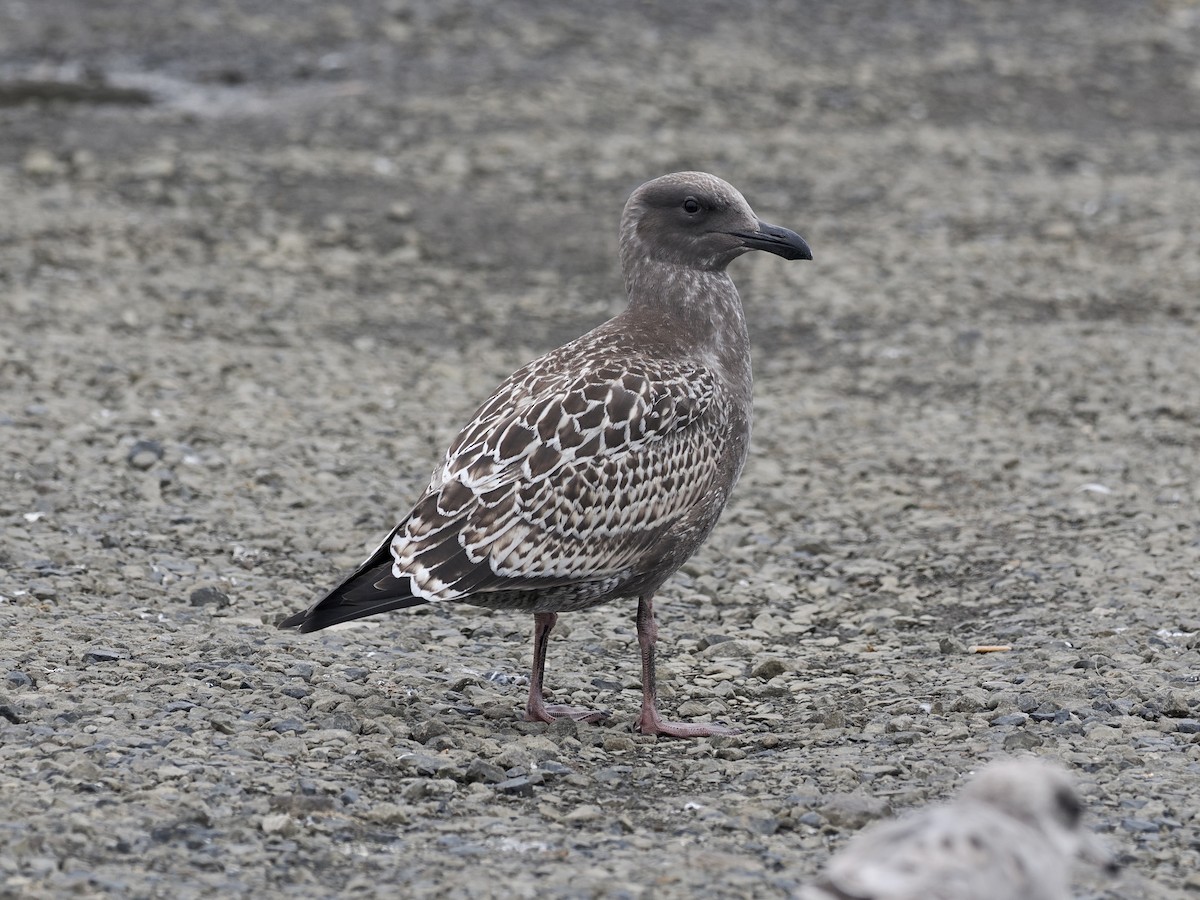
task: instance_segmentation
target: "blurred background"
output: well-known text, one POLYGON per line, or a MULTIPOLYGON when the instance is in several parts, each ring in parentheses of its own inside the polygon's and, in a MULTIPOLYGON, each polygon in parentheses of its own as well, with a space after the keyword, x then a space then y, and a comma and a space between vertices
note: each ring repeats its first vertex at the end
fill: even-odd
MULTIPOLYGON (((1198 12, 1194 3, 861 3, 850 5, 787 2, 689 3, 686 8, 625 1, 588 11, 552 3, 238 2, 203 4, 5 0, 0 6, 0 151, 9 203, 104 201, 98 213, 124 219, 123 235, 105 235, 161 270, 106 271, 104 288, 135 307, 147 292, 159 292, 142 327, 229 329, 228 305, 258 307, 267 331, 284 308, 319 316, 311 323, 344 340, 412 333, 439 340, 459 328, 510 329, 510 303, 551 277, 555 302, 528 308, 513 335, 555 343, 620 305, 613 287, 615 221, 631 188, 657 174, 684 168, 710 170, 737 184, 763 214, 788 222, 821 247, 818 285, 802 267, 768 274, 806 284, 806 300, 751 316, 760 340, 797 340, 832 314, 897 320, 1002 305, 1019 316, 1038 316, 1113 304, 1139 316, 1163 303, 1154 286, 1104 285, 1081 269, 1065 293, 1026 283, 1030 262, 1081 254, 1138 266, 1175 194, 1167 182, 1119 181, 1187 163, 1200 111, 1195 54, 1198 12), (427 285, 429 271, 486 273, 489 297, 427 285), (1005 278, 975 285, 972 258, 1004 256, 1005 278), (229 284, 204 274, 244 265, 273 274, 229 284)), ((45 268, 85 252, 60 239, 52 249, 30 238, 34 263, 5 257, 5 273, 18 294, 45 268)))
MULTIPOLYGON (((648 3, 229 0, 0 0, 0 599, 0 658, 71 673, 90 641, 136 657, 147 619, 181 628, 180 659, 211 640, 275 642, 270 626, 356 562, 409 505, 454 432, 503 375, 623 307, 615 238, 623 202, 636 185, 673 169, 706 169, 738 186, 762 217, 806 236, 816 261, 794 265, 759 254, 733 264, 753 337, 757 383, 755 444, 742 484, 714 539, 676 581, 660 615, 681 653, 710 631, 755 636, 793 669, 826 666, 840 687, 790 693, 774 721, 807 723, 772 747, 845 747, 841 732, 922 735, 899 752, 889 738, 853 746, 822 792, 878 754, 875 789, 907 790, 968 768, 960 756, 1046 746, 1105 784, 1101 815, 1138 854, 1134 869, 1173 888, 1196 887, 1194 734, 1171 723, 1197 721, 1193 660, 1197 610, 1200 413, 1200 4, 1186 0, 648 3), (1043 647, 1029 684, 1053 684, 1024 704, 1052 718, 1009 733, 952 704, 981 691, 1005 709, 994 686, 1025 663, 995 661, 991 681, 955 650, 982 639, 1043 647), (946 734, 890 719, 864 695, 891 704, 899 685, 946 699, 946 734), (1053 719, 1073 702, 1108 723, 1106 735, 1053 719), (923 760, 892 780, 896 753, 923 760)), ((766 872, 818 861, 821 835, 797 825, 756 858, 766 872)), ((631 611, 614 607, 580 618, 580 633, 630 635, 631 611)), ((513 632, 485 649, 524 669, 526 622, 496 617, 513 632)), ((460 623, 430 615, 380 626, 415 639, 460 623)), ((635 685, 634 656, 574 644, 589 666, 618 665, 635 685)), ((287 646, 291 653, 333 653, 362 635, 287 646)), ((338 775, 370 797, 363 773, 338 775)), ((287 705, 276 692, 248 706, 287 705)))

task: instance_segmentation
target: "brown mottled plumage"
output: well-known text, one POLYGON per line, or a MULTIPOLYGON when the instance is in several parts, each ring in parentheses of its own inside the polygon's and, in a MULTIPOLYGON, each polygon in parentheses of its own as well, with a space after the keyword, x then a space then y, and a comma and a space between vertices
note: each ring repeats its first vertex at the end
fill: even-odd
POLYGON ((653 593, 701 544, 715 524, 741 471, 748 448, 752 398, 749 344, 740 299, 725 269, 735 257, 759 248, 790 259, 812 259, 805 241, 793 232, 761 222, 735 188, 709 174, 688 172, 664 176, 641 186, 626 203, 619 243, 629 305, 625 311, 587 334, 521 368, 502 383, 455 440, 420 500, 369 559, 312 607, 281 622, 307 632, 376 613, 431 602, 453 601, 532 612, 535 617, 535 649, 527 716, 545 722, 563 715, 594 722, 605 714, 543 704, 542 681, 547 638, 559 612, 574 611, 622 597, 639 597, 638 628, 643 660, 643 711, 636 725, 644 732, 693 737, 724 731, 719 726, 674 724, 659 719, 655 702, 653 593))

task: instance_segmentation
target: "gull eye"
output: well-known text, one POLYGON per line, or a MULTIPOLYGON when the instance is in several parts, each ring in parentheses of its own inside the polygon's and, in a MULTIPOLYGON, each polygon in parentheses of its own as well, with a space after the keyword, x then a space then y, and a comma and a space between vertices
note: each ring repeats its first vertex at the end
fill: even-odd
POLYGON ((689 196, 683 201, 682 206, 683 210, 690 215, 694 215, 700 211, 701 205, 696 198, 689 196))

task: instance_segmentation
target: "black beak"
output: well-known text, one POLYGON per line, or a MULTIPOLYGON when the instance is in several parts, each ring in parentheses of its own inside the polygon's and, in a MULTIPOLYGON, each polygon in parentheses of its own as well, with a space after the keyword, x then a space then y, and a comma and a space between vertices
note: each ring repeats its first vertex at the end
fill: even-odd
POLYGON ((740 238, 745 246, 751 249, 766 251, 790 260, 812 260, 812 252, 805 240, 798 234, 786 228, 769 224, 759 220, 757 230, 752 232, 730 232, 732 236, 740 238))

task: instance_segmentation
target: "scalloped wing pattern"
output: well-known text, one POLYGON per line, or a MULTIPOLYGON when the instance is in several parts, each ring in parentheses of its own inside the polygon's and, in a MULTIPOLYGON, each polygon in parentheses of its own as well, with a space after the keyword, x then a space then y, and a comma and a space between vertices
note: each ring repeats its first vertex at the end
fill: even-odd
POLYGON ((596 603, 646 567, 661 536, 712 490, 729 433, 712 373, 696 364, 649 358, 630 346, 616 346, 612 335, 589 335, 527 365, 502 384, 455 440, 427 490, 391 540, 395 577, 409 576, 414 594, 432 601, 471 597, 503 603, 531 590, 560 611, 596 603))

